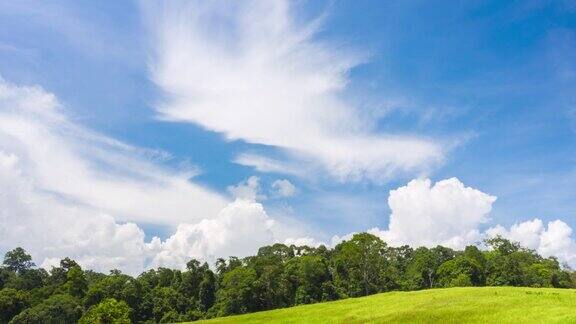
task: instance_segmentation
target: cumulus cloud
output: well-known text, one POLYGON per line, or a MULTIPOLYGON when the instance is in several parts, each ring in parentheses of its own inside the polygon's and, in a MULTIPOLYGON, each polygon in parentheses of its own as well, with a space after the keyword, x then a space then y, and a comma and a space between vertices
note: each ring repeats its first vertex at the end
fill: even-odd
POLYGON ((498 225, 491 228, 486 231, 487 237, 492 237, 499 235, 519 243, 523 246, 534 250, 544 256, 556 256, 561 262, 565 262, 572 267, 576 267, 576 242, 572 237, 572 228, 567 224, 560 220, 549 221, 546 226, 541 219, 536 219, 514 224, 508 229, 498 225))
MULTIPOLYGON (((534 250, 545 257, 554 256, 564 263, 576 268, 576 242, 572 237, 573 230, 569 225, 560 220, 549 221, 546 226, 539 218, 515 224, 507 229, 500 225, 495 225, 482 232, 480 226, 489 222, 489 215, 496 198, 477 189, 466 187, 457 177, 439 181, 434 184, 428 179, 414 179, 406 185, 390 191, 388 202, 391 212, 388 228, 383 230, 376 227, 366 231, 380 237, 392 246, 404 245, 432 247, 438 245, 461 249, 467 245, 480 243, 483 239, 499 235, 519 243, 523 246, 534 250)), ((330 242, 333 247, 342 241, 351 239, 354 233, 350 233, 342 236, 335 235, 330 242)))
POLYGON ((260 194, 260 178, 256 176, 252 176, 246 180, 241 182, 234 186, 228 186, 227 189, 234 198, 237 199, 252 201, 267 199, 264 195, 260 194))
POLYGON ((328 246, 327 244, 323 242, 311 237, 305 236, 306 237, 290 238, 285 239, 283 243, 287 245, 304 246, 314 247, 318 247, 321 245, 328 246))
POLYGON ((277 197, 291 197, 295 195, 296 193, 296 188, 289 180, 285 179, 280 179, 282 180, 277 180, 272 183, 271 187, 277 197))
POLYGON ((25 175, 20 168, 21 163, 16 155, 0 151, 0 222, 0 250, 7 250, 19 245, 29 250, 40 265, 47 266, 66 256, 73 257, 85 267, 102 271, 118 268, 131 273, 135 273, 143 269, 146 258, 146 251, 144 243, 144 232, 133 223, 117 224, 111 216, 65 202, 60 199, 37 188, 34 179, 25 175))
POLYGON ((418 246, 433 246, 439 244, 460 248, 469 243, 479 240, 481 236, 477 226, 488 221, 488 215, 496 198, 471 187, 467 187, 455 177, 445 180, 439 181, 433 185, 430 179, 416 179, 411 181, 405 186, 390 191, 388 202, 391 212, 388 230, 382 231, 376 228, 370 231, 381 236, 387 241, 394 245, 408 244, 418 246))
POLYGON ((182 267, 191 257, 212 262, 219 257, 235 256, 242 257, 257 252, 259 247, 273 243, 274 239, 272 228, 274 221, 269 218, 261 204, 253 201, 237 199, 221 211, 215 218, 203 220, 195 224, 179 224, 176 233, 169 237, 166 241, 162 242, 157 239, 153 242, 155 251, 155 256, 152 263, 155 266, 161 266, 182 267))
POLYGON ((183 220, 199 220, 210 214, 215 215, 228 203, 225 198, 190 182, 188 178, 194 174, 191 170, 174 171, 161 166, 158 161, 166 158, 164 154, 133 147, 96 133, 73 122, 54 96, 38 87, 19 87, 0 79, 0 228, 0 250, 4 251, 21 245, 32 253, 39 264, 47 265, 62 257, 68 256, 76 258, 82 265, 99 270, 115 268, 135 272, 143 269, 148 254, 143 232, 134 222, 140 222, 173 225, 183 220))
POLYGON ((192 257, 212 262, 215 257, 231 255, 244 256, 255 252, 258 247, 278 241, 271 229, 274 223, 256 200, 261 199, 259 178, 252 177, 228 190, 237 198, 231 203, 221 196, 190 182, 189 178, 194 175, 194 170, 173 170, 163 167, 160 162, 167 158, 165 154, 133 147, 92 131, 73 122, 54 96, 38 87, 19 87, 0 80, 0 207, 0 252, 19 246, 29 250, 38 264, 45 267, 57 264, 59 259, 67 256, 75 259, 85 267, 101 271, 117 268, 135 274, 150 266, 165 265, 181 267, 192 257), (136 224, 142 222, 177 226, 175 233, 163 242, 156 237, 150 242, 145 242, 145 232, 136 224))
POLYGON ((201 1, 185 2, 174 1, 165 3, 145 4, 144 8, 153 38, 151 45, 154 53, 150 68, 152 79, 165 92, 166 100, 156 107, 164 120, 195 123, 209 130, 223 134, 228 139, 272 146, 282 153, 280 158, 272 158, 264 154, 242 154, 234 160, 262 171, 283 172, 292 174, 303 173, 292 165, 307 165, 306 175, 321 170, 341 181, 384 180, 399 172, 424 172, 443 160, 444 150, 437 142, 412 135, 377 133, 375 120, 342 98, 350 70, 364 61, 365 56, 318 39, 316 35, 321 25, 321 18, 307 22, 296 21, 295 10, 288 1, 205 2, 201 1))

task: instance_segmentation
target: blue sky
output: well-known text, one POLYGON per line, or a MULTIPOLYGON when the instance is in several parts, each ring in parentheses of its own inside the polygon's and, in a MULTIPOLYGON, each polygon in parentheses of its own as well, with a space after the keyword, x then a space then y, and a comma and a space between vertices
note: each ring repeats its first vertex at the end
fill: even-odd
MULTIPOLYGON (((194 170, 190 182, 227 199, 232 199, 228 188, 257 175, 259 192, 267 198, 258 200, 269 216, 302 229, 303 236, 326 241, 331 237, 374 227, 387 228, 391 211, 388 201, 389 191, 405 185, 414 178, 430 178, 433 182, 455 177, 465 185, 498 198, 491 208, 488 222, 480 222, 481 231, 497 224, 506 227, 538 217, 545 223, 559 219, 571 227, 576 227, 576 132, 576 5, 568 1, 297 1, 280 6, 278 20, 289 19, 292 23, 280 35, 288 40, 309 25, 314 30, 303 43, 296 41, 284 60, 244 62, 253 58, 247 54, 235 56, 234 51, 267 54, 284 45, 276 37, 266 47, 260 38, 277 36, 262 35, 260 28, 274 27, 274 17, 261 17, 262 11, 251 12, 249 3, 233 5, 223 2, 166 4, 122 1, 0 1, 0 74, 7 83, 19 86, 36 85, 57 97, 72 123, 134 147, 165 152, 153 161, 165 170, 194 170), (223 80, 221 89, 233 91, 228 101, 210 93, 183 100, 190 93, 219 89, 221 74, 232 70, 229 80, 256 74, 223 63, 260 68, 267 73, 284 71, 282 65, 296 64, 300 71, 269 80, 298 91, 298 80, 312 81, 317 74, 328 95, 301 97, 327 107, 319 113, 332 112, 330 103, 343 106, 343 114, 354 113, 353 119, 335 118, 336 130, 350 120, 350 131, 352 144, 378 146, 384 136, 401 147, 390 155, 406 154, 410 157, 381 157, 378 152, 351 151, 358 159, 339 152, 311 153, 314 145, 337 145, 338 138, 314 138, 315 128, 298 133, 304 119, 287 119, 288 128, 264 130, 271 119, 247 120, 261 88, 244 90, 262 79, 249 79, 233 88, 223 80), (192 115, 195 102, 209 110, 217 106, 232 111, 239 107, 237 124, 247 123, 242 129, 212 116, 192 115), (248 153, 288 163, 291 167, 266 173, 237 159, 248 153), (295 185, 296 193, 285 198, 275 194, 269 186, 282 178, 295 185), (185 47, 186 40, 194 41, 204 35, 226 49, 211 56, 208 40, 185 47), (246 27, 233 18, 245 11, 251 20, 246 27), (237 43, 242 27, 259 29, 237 43), (177 65, 193 62, 199 66, 182 68, 180 76, 177 65), (196 27, 200 30, 179 35, 177 30, 196 27), (318 53, 317 61, 298 56, 318 53), (425 152, 410 160, 413 148, 425 152), (328 160, 331 156, 339 159, 336 168, 328 160), (186 78, 186 73, 212 74, 186 78), (319 144, 302 145, 303 138, 319 144), (381 166, 374 160, 392 159, 381 166), (340 65, 321 62, 331 58, 340 65), (294 82, 284 79, 296 75, 294 82), (295 135, 294 141, 284 139, 295 135)), ((164 240, 174 233, 175 223, 118 217, 118 222, 133 221, 145 231, 147 240, 156 235, 164 240)), ((263 102, 273 108, 285 103, 274 101, 286 94, 267 95, 272 85, 264 87, 263 102)))

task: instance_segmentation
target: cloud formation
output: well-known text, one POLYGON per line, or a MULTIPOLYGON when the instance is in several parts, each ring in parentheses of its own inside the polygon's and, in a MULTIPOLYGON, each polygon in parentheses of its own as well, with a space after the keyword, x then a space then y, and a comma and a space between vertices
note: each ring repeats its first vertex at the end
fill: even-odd
POLYGON ((180 268, 184 266, 191 258, 195 258, 208 261, 212 263, 218 258, 232 256, 242 257, 256 253, 259 247, 270 244, 275 241, 272 229, 274 221, 268 217, 262 205, 256 202, 242 199, 237 199, 226 207, 214 218, 203 220, 195 224, 180 224, 175 233, 163 242, 156 238, 152 243, 155 255, 151 266, 166 266, 180 268))
POLYGON ((280 179, 275 181, 274 181, 271 186, 272 190, 274 191, 276 196, 281 197, 290 197, 295 195, 296 193, 296 188, 289 180, 285 179, 280 179))
MULTIPOLYGON (((489 222, 489 215, 496 198, 477 189, 467 187, 456 177, 432 183, 431 179, 414 179, 406 185, 390 191, 388 202, 391 212, 388 228, 383 230, 376 227, 368 230, 368 232, 380 237, 390 245, 397 246, 407 244, 414 247, 421 246, 433 247, 440 245, 462 250, 466 245, 479 245, 486 238, 498 235, 519 243, 523 246, 536 251, 545 257, 556 256, 560 261, 576 268, 576 242, 572 237, 573 230, 569 225, 560 220, 549 221, 546 226, 539 218, 515 224, 507 229, 500 225, 495 225, 484 231, 480 227, 489 222)), ((354 232, 341 236, 335 235, 330 242, 333 246, 344 240, 350 240, 354 232)))
POLYGON ((431 179, 417 179, 410 181, 407 185, 390 191, 388 202, 391 212, 389 226, 386 231, 372 230, 393 245, 433 246, 439 244, 451 247, 459 248, 480 239, 479 225, 486 223, 496 197, 492 196, 470 187, 466 187, 462 182, 455 178, 451 178, 432 184, 431 179))
POLYGON ((246 180, 241 182, 236 185, 227 187, 228 192, 236 199, 251 201, 261 200, 267 198, 260 193, 260 178, 256 176, 251 176, 246 180))
POLYGON ((213 262, 217 256, 243 256, 256 252, 258 247, 276 242, 277 238, 272 231, 273 222, 257 199, 261 199, 259 177, 253 177, 228 189, 237 199, 229 204, 224 198, 189 181, 194 170, 174 171, 161 166, 160 162, 167 157, 161 153, 133 147, 96 133, 73 122, 54 96, 38 87, 21 87, 10 84, 0 79, 0 207, 0 252, 20 246, 30 251, 37 263, 45 268, 57 264, 60 259, 67 256, 75 259, 84 267, 105 272, 114 268, 135 274, 150 266, 165 266, 182 267, 192 258, 213 262), (175 233, 163 242, 157 237, 146 243, 144 232, 136 223, 151 223, 177 226, 175 233))
POLYGON ((34 179, 26 176, 20 167, 22 163, 16 155, 0 151, 0 222, 0 250, 12 249, 16 246, 22 246, 32 253, 35 260, 39 265, 46 266, 56 264, 59 259, 68 256, 75 259, 87 268, 105 271, 116 268, 132 273, 143 270, 146 258, 146 250, 144 242, 144 232, 133 223, 117 224, 112 217, 62 200, 37 188, 34 179))
POLYGON ((113 214, 120 220, 174 225, 185 220, 202 219, 207 212, 215 214, 228 203, 226 199, 218 194, 190 182, 189 178, 195 174, 194 170, 172 170, 162 167, 160 162, 168 157, 165 153, 137 148, 96 133, 75 123, 66 113, 65 109, 53 95, 38 87, 20 87, 12 85, 0 79, 0 150, 18 157, 22 174, 32 180, 35 188, 56 195, 62 200, 67 200, 106 213, 113 214))
POLYGON ((310 170, 320 170, 341 181, 383 181, 398 173, 425 171, 444 160, 444 148, 435 141, 412 135, 396 134, 383 134, 376 131, 376 120, 342 98, 350 71, 364 61, 364 55, 318 39, 317 33, 321 26, 321 18, 306 22, 297 21, 295 10, 288 1, 205 2, 201 1, 186 2, 175 1, 167 3, 144 5, 152 36, 153 58, 150 67, 152 79, 164 91, 165 100, 156 107, 162 119, 197 124, 208 130, 220 133, 230 140, 237 140, 274 147, 282 153, 280 159, 263 154, 242 154, 234 160, 262 171, 300 173, 292 165, 307 165, 310 170))
POLYGON ((572 267, 576 267, 576 242, 572 237, 573 230, 569 225, 560 220, 549 221, 545 227, 543 220, 536 218, 535 219, 515 224, 508 229, 498 225, 487 230, 485 235, 492 237, 498 235, 520 243, 521 245, 534 250, 545 257, 556 256, 561 262, 565 262, 572 267))
POLYGON ((0 79, 0 207, 0 250, 4 251, 19 245, 29 250, 40 264, 49 264, 59 258, 67 256, 74 257, 86 267, 103 271, 113 268, 134 272, 143 269, 148 254, 143 232, 134 222, 172 225, 185 221, 201 220, 208 215, 216 215, 227 203, 225 198, 188 181, 192 171, 174 171, 163 167, 156 161, 166 158, 160 153, 136 148, 96 133, 73 122, 54 96, 38 87, 21 87, 10 84, 0 79))
MULTIPOLYGON (((158 161, 167 158, 162 153, 140 149, 96 133, 73 122, 53 95, 37 87, 18 87, 1 80, 0 85, 0 216, 0 251, 20 245, 29 250, 41 266, 50 266, 66 255, 76 259, 85 267, 102 271, 117 268, 134 274, 149 266, 165 266, 182 267, 191 257, 212 262, 217 256, 245 256, 256 252, 260 246, 276 243, 319 245, 320 241, 308 236, 282 235, 278 229, 281 225, 267 214, 263 205, 256 200, 261 199, 259 177, 252 177, 229 189, 236 199, 229 203, 222 197, 190 182, 193 171, 176 171, 165 168, 158 161), (177 226, 175 233, 162 242, 158 237, 147 243, 138 222, 152 222, 177 226)), ((374 228, 369 230, 393 245, 407 244, 432 246, 440 244, 456 248, 475 243, 486 237, 501 235, 535 250, 545 256, 555 256, 572 266, 576 266, 576 243, 572 237, 572 228, 560 219, 545 224, 539 219, 518 223, 508 229, 497 225, 481 233, 480 226, 487 223, 495 197, 465 185, 455 177, 433 183, 428 179, 416 179, 390 193, 388 200, 391 211, 389 227, 384 230, 374 228)), ((296 190, 288 180, 278 180, 271 185, 278 193, 287 197, 296 190)), ((333 239, 333 244, 350 236, 333 239)))

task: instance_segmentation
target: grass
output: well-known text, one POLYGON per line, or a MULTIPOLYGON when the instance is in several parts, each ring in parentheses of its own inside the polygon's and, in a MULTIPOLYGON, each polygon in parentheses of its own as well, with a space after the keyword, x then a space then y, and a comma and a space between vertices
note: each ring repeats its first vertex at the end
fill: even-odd
POLYGON ((353 298, 332 302, 314 304, 236 316, 218 318, 201 322, 206 324, 229 323, 376 323, 542 323, 576 323, 576 290, 570 289, 494 287, 483 287, 481 288, 459 288, 437 289, 409 292, 390 292, 359 298, 353 298))

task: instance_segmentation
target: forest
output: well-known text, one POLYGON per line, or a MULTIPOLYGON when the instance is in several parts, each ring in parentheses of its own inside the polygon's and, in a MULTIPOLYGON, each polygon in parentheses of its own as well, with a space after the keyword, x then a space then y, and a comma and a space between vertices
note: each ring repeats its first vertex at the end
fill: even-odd
POLYGON ((482 250, 473 244, 460 251, 441 246, 432 248, 403 246, 391 247, 375 235, 360 233, 332 248, 277 244, 261 247, 256 255, 243 258, 218 259, 213 266, 191 259, 182 270, 161 268, 145 271, 135 278, 115 269, 105 274, 82 268, 78 263, 69 258, 62 259, 59 265, 48 270, 36 267, 30 255, 22 247, 6 252, 0 272, 0 323, 163 323, 187 321, 260 311, 368 295, 390 291, 406 291, 445 287, 482 286, 509 286, 575 288, 576 284, 576 273, 553 257, 546 258, 533 251, 501 237, 490 238, 484 241, 482 250))

